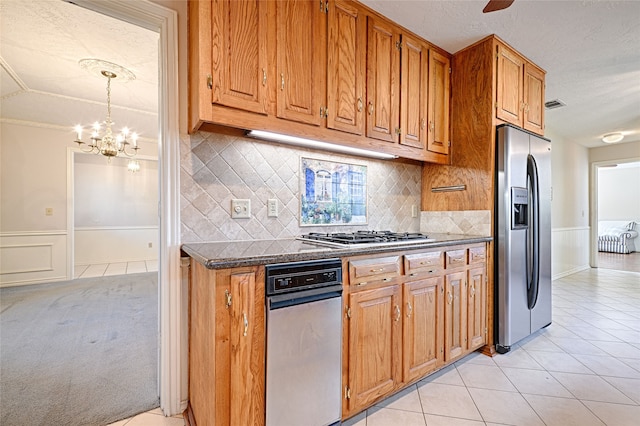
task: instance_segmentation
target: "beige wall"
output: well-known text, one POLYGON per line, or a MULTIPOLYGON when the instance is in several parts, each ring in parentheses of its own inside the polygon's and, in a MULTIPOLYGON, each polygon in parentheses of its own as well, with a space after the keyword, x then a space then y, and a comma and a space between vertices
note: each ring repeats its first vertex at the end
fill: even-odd
POLYGON ((640 160, 640 141, 632 142, 607 145, 596 148, 591 148, 589 151, 589 162, 592 163, 624 160, 628 161, 633 160, 640 160))
POLYGON ((546 131, 546 137, 552 141, 552 183, 553 189, 552 212, 552 228, 583 227, 589 226, 589 220, 588 149, 585 147, 553 133, 552 131, 546 131))

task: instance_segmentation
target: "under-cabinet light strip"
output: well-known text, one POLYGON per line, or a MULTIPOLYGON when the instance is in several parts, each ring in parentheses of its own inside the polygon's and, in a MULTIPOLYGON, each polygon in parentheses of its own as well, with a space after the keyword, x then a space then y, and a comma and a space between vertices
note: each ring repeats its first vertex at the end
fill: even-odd
POLYGON ((246 136, 254 138, 277 142, 304 147, 331 151, 381 159, 394 159, 399 156, 369 150, 340 145, 314 140, 257 130, 251 130, 246 132, 246 136))

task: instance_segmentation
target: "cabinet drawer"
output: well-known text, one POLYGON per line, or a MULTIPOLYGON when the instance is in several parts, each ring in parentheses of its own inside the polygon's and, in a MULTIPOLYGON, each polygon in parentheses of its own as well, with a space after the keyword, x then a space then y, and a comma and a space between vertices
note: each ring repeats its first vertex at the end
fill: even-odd
POLYGON ((457 250, 447 251, 445 255, 445 263, 446 261, 445 267, 448 269, 467 265, 467 251, 468 250, 464 249, 457 250))
POLYGON ((405 255, 404 258, 405 274, 409 275, 413 275, 438 272, 444 268, 444 253, 441 251, 431 251, 433 252, 418 253, 405 255))
POLYGON ((401 275, 401 256, 391 256, 386 257, 367 259, 351 260, 349 263, 349 285, 362 285, 365 283, 375 281, 390 280, 401 275))
POLYGON ((486 259, 486 247, 484 246, 482 247, 475 247, 469 248, 469 264, 485 263, 486 259))

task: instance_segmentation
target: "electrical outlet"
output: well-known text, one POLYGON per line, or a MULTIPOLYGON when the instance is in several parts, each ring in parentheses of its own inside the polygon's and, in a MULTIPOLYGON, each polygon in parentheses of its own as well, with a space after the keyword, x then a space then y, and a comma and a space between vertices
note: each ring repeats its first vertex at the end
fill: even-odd
POLYGON ((53 208, 49 207, 48 207, 46 208, 45 209, 45 215, 48 216, 53 216, 53 208))
POLYGON ((152 242, 149 242, 148 244, 148 248, 152 248, 152 242))
POLYGON ((251 218, 251 208, 249 199, 231 199, 231 217, 236 219, 251 218))
POLYGON ((417 205, 412 205, 411 208, 411 217, 413 218, 417 218, 418 216, 418 210, 417 205))
POLYGON ((268 217, 278 217, 278 200, 276 199, 268 199, 268 217))

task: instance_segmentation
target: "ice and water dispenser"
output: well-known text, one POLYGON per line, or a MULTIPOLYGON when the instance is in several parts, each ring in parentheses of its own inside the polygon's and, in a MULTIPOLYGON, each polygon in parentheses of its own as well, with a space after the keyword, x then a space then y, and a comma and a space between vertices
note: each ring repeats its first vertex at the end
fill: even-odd
POLYGON ((511 229, 524 229, 528 228, 528 193, 527 188, 517 187, 511 187, 511 229))

